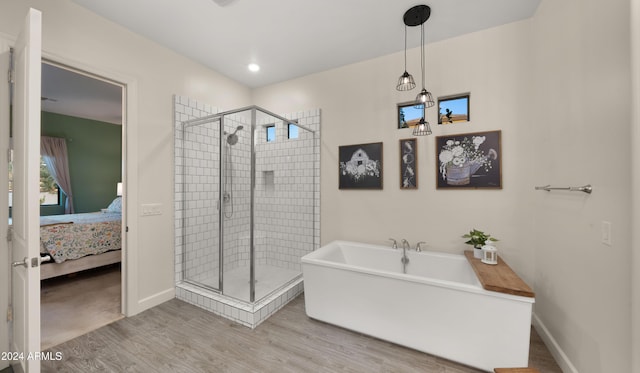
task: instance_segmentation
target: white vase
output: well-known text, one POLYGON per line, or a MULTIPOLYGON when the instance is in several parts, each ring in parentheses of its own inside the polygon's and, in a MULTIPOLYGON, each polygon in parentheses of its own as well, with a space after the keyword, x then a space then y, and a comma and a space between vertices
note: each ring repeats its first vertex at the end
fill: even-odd
POLYGON ((473 249, 474 254, 474 258, 481 259, 482 259, 483 255, 482 254, 482 248, 474 247, 474 251, 473 249))

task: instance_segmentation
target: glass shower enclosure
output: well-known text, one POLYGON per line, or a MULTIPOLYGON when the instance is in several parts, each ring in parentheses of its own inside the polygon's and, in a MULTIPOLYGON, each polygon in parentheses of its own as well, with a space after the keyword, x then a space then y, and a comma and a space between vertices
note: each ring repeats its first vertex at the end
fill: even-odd
POLYGON ((319 191, 319 143, 317 128, 278 115, 256 106, 244 108, 177 122, 176 131, 176 238, 181 252, 176 261, 178 280, 244 302, 255 303, 302 277, 300 259, 319 245, 319 191))

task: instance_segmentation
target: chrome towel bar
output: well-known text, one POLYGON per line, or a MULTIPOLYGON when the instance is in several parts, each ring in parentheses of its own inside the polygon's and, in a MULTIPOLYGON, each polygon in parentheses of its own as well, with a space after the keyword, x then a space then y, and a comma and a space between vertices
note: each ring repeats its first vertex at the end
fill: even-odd
POLYGON ((549 185, 541 186, 537 186, 536 185, 535 190, 544 190, 546 191, 557 190, 578 191, 590 194, 592 193, 592 186, 589 184, 586 185, 578 187, 552 187, 549 185))

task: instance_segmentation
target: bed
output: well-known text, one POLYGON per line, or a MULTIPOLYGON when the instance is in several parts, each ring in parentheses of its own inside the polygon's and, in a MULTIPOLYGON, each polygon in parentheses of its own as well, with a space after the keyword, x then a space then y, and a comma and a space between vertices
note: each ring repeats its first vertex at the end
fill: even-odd
POLYGON ((42 257, 50 257, 49 262, 43 262, 41 269, 41 280, 120 262, 121 258, 121 198, 116 198, 109 207, 99 212, 46 216, 40 216, 40 249, 42 257))

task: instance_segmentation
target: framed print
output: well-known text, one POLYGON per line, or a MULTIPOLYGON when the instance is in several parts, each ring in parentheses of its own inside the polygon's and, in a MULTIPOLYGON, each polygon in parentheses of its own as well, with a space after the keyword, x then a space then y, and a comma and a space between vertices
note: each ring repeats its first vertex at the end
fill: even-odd
POLYGON ((398 129, 407 128, 411 128, 415 126, 420 120, 424 115, 424 104, 419 105, 419 107, 414 106, 416 102, 408 102, 397 105, 398 119, 398 129))
POLYGON ((415 137, 410 139, 403 139, 399 140, 400 148, 400 189, 417 189, 417 141, 415 137))
POLYGON ((438 120, 438 124, 450 124, 460 122, 466 122, 470 120, 470 94, 468 93, 443 97, 438 97, 438 107, 439 111, 438 120))
POLYGON ((501 158, 501 131, 493 131, 441 136, 436 137, 436 189, 444 189, 477 188, 475 189, 487 188, 502 189, 501 158))
POLYGON ((339 146, 339 189, 383 189, 383 163, 382 154, 383 146, 382 142, 374 143, 343 146, 339 146))

